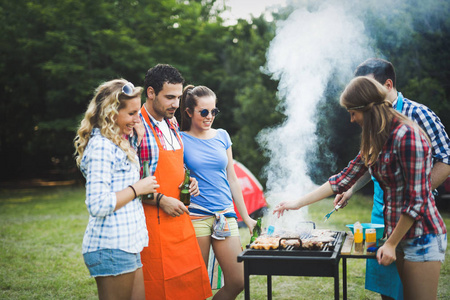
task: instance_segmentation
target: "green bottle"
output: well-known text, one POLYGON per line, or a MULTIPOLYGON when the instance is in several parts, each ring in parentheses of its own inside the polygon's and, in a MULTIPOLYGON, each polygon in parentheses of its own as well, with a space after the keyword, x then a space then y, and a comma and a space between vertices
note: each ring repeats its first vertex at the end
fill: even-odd
POLYGON ((190 172, 187 168, 185 171, 185 177, 183 183, 181 187, 180 196, 180 200, 185 206, 189 206, 190 204, 190 195, 189 191, 190 179, 190 172))
POLYGON ((250 243, 253 243, 256 239, 256 238, 260 236, 261 232, 261 218, 260 216, 257 220, 257 223, 253 230, 253 234, 251 238, 250 243))
MULTIPOLYGON (((148 161, 144 161, 143 166, 143 174, 142 178, 146 178, 146 177, 150 176, 149 166, 149 162, 148 161)), ((153 200, 154 198, 154 194, 152 193, 149 194, 140 196, 142 200, 153 200)))

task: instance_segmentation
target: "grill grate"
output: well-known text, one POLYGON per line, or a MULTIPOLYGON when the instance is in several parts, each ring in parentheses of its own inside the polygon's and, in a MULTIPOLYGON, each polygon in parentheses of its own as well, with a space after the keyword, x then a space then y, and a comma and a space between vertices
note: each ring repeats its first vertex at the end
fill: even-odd
POLYGON ((340 252, 345 236, 345 232, 336 232, 335 240, 326 247, 320 250, 290 249, 287 252, 285 249, 267 250, 245 249, 237 258, 238 262, 244 262, 245 294, 245 299, 250 299, 250 290, 249 286, 250 280, 250 275, 267 275, 267 291, 268 299, 271 299, 271 294, 272 286, 271 276, 302 276, 325 277, 334 277, 335 299, 339 299, 339 268, 340 252))
POLYGON ((301 235, 301 238, 280 238, 279 245, 277 249, 256 249, 250 248, 251 244, 246 246, 249 256, 251 252, 252 253, 263 256, 269 256, 274 254, 278 256, 282 256, 282 252, 290 251, 291 252, 297 252, 303 256, 307 254, 314 256, 314 252, 318 252, 333 253, 337 245, 341 245, 343 241, 345 234, 344 232, 334 232, 334 240, 329 242, 324 242, 320 248, 311 248, 303 247, 302 249, 303 241, 314 236, 310 234, 308 235, 301 235), (296 248, 295 246, 288 246, 284 249, 281 245, 281 240, 300 240, 300 248, 296 248))
POLYGON ((288 237, 276 237, 278 246, 274 245, 273 237, 268 236, 266 242, 263 237, 262 239, 246 246, 247 249, 256 250, 272 251, 276 250, 285 251, 290 251, 294 250, 305 251, 307 250, 312 251, 332 251, 335 247, 337 242, 342 239, 342 232, 330 231, 331 233, 330 237, 334 239, 330 241, 327 241, 328 233, 326 233, 324 237, 321 237, 320 234, 314 234, 310 232, 303 232, 297 237, 288 237), (286 247, 284 243, 288 240, 293 240, 298 241, 297 245, 287 245, 286 247), (270 247, 266 246, 268 245, 273 245, 270 247))

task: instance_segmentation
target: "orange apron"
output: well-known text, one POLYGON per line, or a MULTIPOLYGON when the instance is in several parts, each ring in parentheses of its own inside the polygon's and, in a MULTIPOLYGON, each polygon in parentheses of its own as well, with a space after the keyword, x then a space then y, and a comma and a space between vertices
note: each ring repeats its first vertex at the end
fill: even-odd
MULTIPOLYGON (((158 224, 157 210, 156 206, 144 205, 144 210, 149 237, 149 245, 140 253, 143 265, 144 278, 146 299, 183 299, 202 300, 212 296, 207 272, 189 215, 185 213, 179 217, 172 217, 159 208, 160 223, 158 224)), ((160 185, 159 192, 165 195, 179 199, 179 186, 184 179, 183 156, 183 149, 174 150, 164 150, 145 110, 143 110, 142 114, 153 132, 159 148, 159 158, 154 175, 160 185)))

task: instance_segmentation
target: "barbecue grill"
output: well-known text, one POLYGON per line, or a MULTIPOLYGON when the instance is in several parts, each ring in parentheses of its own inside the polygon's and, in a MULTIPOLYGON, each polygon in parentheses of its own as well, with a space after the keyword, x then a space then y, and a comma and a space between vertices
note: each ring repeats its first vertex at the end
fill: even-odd
POLYGON ((244 262, 245 290, 245 299, 250 300, 249 279, 250 275, 267 275, 267 298, 272 300, 272 275, 285 276, 301 276, 324 277, 334 277, 335 299, 339 299, 339 269, 340 253, 345 236, 345 232, 337 231, 335 237, 335 241, 320 250, 308 250, 302 249, 288 250, 284 249, 268 250, 259 250, 247 248, 237 257, 238 262, 244 262))

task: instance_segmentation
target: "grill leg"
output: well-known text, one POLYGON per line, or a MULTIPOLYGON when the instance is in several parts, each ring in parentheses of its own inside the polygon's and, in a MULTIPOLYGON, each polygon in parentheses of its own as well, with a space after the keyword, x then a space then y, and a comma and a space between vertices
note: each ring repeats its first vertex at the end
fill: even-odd
POLYGON ((346 300, 347 298, 347 260, 344 256, 343 261, 343 265, 342 269, 343 275, 343 299, 346 300))
POLYGON ((248 268, 249 269, 247 261, 244 261, 244 286, 245 300, 250 300, 250 294, 249 281, 250 281, 249 277, 249 275, 250 277, 248 268))
POLYGON ((267 298, 268 300, 272 300, 272 277, 271 275, 267 275, 267 298))
POLYGON ((339 264, 338 262, 335 266, 335 274, 334 278, 335 292, 335 300, 339 300, 340 299, 339 294, 339 264))

